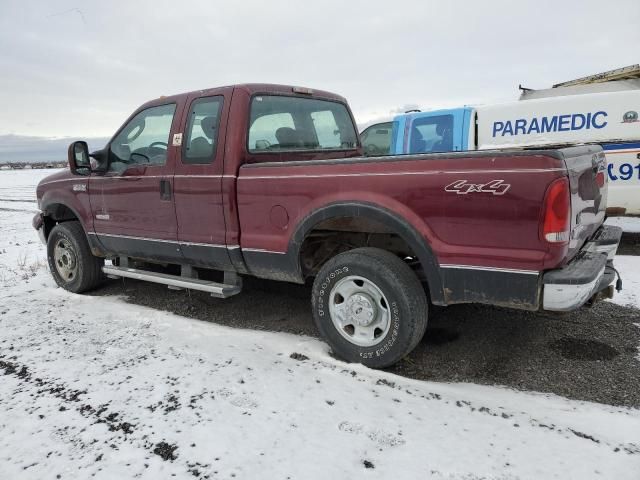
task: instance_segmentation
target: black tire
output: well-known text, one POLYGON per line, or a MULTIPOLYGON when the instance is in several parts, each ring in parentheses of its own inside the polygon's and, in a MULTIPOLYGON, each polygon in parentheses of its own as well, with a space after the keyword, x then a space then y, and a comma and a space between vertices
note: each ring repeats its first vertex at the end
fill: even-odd
POLYGON ((76 293, 81 293, 93 289, 103 282, 105 278, 102 269, 105 260, 92 254, 83 229, 78 221, 70 221, 56 225, 51 231, 47 240, 47 252, 49 268, 57 284, 66 290, 76 293), (56 246, 66 251, 68 261, 63 265, 64 258, 58 258, 59 265, 56 264, 56 246), (70 265, 74 267, 66 270, 70 265), (74 270, 70 274, 69 270, 74 270))
POLYGON ((423 337, 427 327, 428 303, 425 291, 417 276, 406 263, 391 253, 377 248, 359 248, 338 255, 327 262, 319 271, 314 282, 312 292, 312 304, 314 320, 319 331, 331 347, 335 355, 349 362, 361 363, 372 368, 381 368, 389 366, 397 362, 413 350, 423 337), (388 304, 388 332, 380 332, 380 336, 373 339, 376 345, 359 345, 349 339, 351 325, 347 325, 341 332, 333 319, 332 303, 336 304, 338 298, 345 302, 345 310, 358 312, 363 309, 353 311, 349 305, 354 305, 337 293, 345 282, 361 282, 358 277, 372 283, 384 297, 377 308, 388 304))

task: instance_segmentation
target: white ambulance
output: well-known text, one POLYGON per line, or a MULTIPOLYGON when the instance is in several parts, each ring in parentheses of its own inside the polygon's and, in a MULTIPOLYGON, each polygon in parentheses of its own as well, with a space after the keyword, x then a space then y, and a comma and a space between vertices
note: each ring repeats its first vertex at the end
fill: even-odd
POLYGON ((361 133, 365 153, 372 155, 429 153, 502 148, 530 148, 540 146, 594 143, 600 144, 605 152, 608 164, 609 189, 607 210, 610 215, 640 215, 640 78, 593 84, 577 84, 542 90, 525 89, 519 101, 501 104, 407 113, 397 116, 390 122, 373 125, 361 133), (383 130, 389 135, 381 142, 381 135, 372 135, 383 130))

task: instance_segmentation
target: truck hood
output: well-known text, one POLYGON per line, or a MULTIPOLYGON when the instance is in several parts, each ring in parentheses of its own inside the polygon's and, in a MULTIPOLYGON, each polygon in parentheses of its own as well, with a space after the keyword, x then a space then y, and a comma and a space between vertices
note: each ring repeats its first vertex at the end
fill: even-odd
POLYGON ((56 183, 61 180, 71 179, 78 176, 72 174, 69 169, 65 169, 58 172, 52 174, 42 179, 38 184, 36 188, 36 195, 39 203, 45 191, 51 188, 55 188, 56 183))

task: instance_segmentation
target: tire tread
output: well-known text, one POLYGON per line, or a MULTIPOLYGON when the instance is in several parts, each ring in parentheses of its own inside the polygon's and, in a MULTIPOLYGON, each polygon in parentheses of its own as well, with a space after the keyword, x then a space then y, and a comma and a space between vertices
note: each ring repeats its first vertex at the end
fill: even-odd
POLYGON ((83 228, 79 221, 69 221, 58 224, 54 227, 49 235, 49 239, 57 232, 61 231, 65 233, 70 237, 74 239, 79 250, 78 255, 78 261, 82 262, 81 268, 82 272, 80 283, 76 286, 70 289, 59 281, 57 276, 54 271, 55 267, 49 257, 50 267, 57 283, 62 287, 76 293, 82 293, 95 288, 103 282, 105 278, 102 268, 104 264, 104 259, 94 256, 91 251, 83 228))
MULTIPOLYGON (((386 367, 400 360, 415 348, 423 337, 427 327, 428 305, 427 296, 422 284, 413 270, 401 259, 392 253, 381 249, 370 247, 362 247, 339 254, 328 261, 321 269, 316 279, 325 277, 327 273, 332 271, 340 265, 353 263, 363 265, 369 265, 389 278, 392 284, 397 285, 410 313, 404 320, 404 327, 409 329, 410 335, 409 341, 405 348, 398 352, 393 356, 382 361, 374 362, 363 361, 363 363, 376 368, 386 367)), ((314 317, 321 330, 320 320, 316 316, 314 307, 314 317)), ((314 285, 314 296, 316 290, 314 285)))

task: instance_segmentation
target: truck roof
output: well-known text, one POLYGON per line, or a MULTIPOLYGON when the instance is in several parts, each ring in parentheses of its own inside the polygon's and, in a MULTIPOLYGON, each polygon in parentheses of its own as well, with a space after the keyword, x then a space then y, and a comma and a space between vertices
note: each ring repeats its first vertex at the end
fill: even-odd
POLYGON ((149 101, 143 104, 140 108, 145 108, 156 105, 165 104, 174 100, 178 100, 193 94, 201 96, 206 96, 220 94, 226 91, 234 89, 241 89, 245 91, 250 95, 258 93, 265 93, 294 95, 296 94, 318 98, 339 101, 343 103, 347 103, 345 98, 332 92, 304 87, 289 85, 262 83, 243 83, 209 88, 160 97, 149 101))

